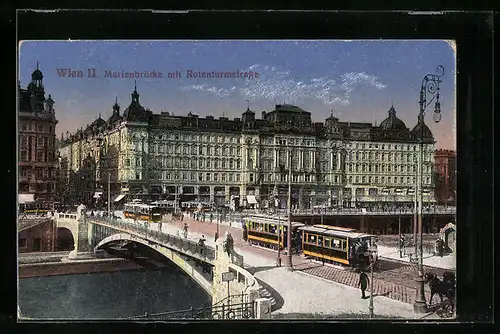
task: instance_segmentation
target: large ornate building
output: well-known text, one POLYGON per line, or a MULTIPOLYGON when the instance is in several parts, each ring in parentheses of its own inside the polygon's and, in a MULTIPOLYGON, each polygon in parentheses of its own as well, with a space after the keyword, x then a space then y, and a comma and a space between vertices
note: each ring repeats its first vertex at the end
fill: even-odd
POLYGON ((156 114, 140 105, 138 92, 135 88, 130 105, 120 114, 120 106, 115 101, 111 116, 106 120, 100 117, 87 127, 62 137, 60 153, 66 183, 83 182, 84 186, 79 193, 84 195, 86 202, 106 195, 108 176, 113 199, 120 195, 144 193, 170 194, 179 193, 183 199, 225 204, 237 199, 240 205, 269 205, 275 197, 282 208, 286 205, 289 177, 292 185, 292 206, 299 208, 308 208, 318 205, 341 206, 367 205, 371 203, 396 202, 413 204, 415 191, 419 140, 423 138, 423 157, 422 192, 426 203, 434 200, 433 166, 434 162, 434 138, 422 118, 411 131, 397 116, 394 107, 390 108, 388 117, 378 127, 368 123, 341 122, 332 115, 324 122, 312 122, 311 113, 293 105, 278 105, 270 112, 262 111, 260 119, 250 108, 243 112, 241 118, 211 117, 201 118, 190 112, 185 116, 174 116, 167 112, 156 114))
POLYGON ((19 181, 19 194, 33 194, 34 199, 41 202, 52 202, 54 199, 57 163, 55 141, 56 137, 55 133, 55 129, 57 122, 53 106, 54 102, 50 94, 46 100, 43 82, 43 75, 37 64, 37 68, 32 74, 32 79, 26 89, 22 89, 18 84, 18 123, 19 181))
POLYGON ((435 171, 436 175, 435 180, 435 194, 437 202, 451 205, 455 205, 456 195, 456 152, 451 150, 436 150, 435 155, 435 171))

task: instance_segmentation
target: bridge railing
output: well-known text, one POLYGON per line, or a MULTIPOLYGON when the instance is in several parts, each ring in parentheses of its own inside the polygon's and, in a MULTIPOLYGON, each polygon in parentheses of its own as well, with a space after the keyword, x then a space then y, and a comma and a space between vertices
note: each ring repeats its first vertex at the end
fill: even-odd
POLYGON ((134 232, 139 235, 150 241, 156 242, 160 244, 166 244, 174 246, 187 253, 196 254, 209 260, 215 259, 215 251, 212 247, 204 245, 205 246, 200 246, 197 242, 184 238, 155 230, 149 229, 148 224, 134 223, 128 222, 117 218, 109 217, 94 217, 91 219, 98 222, 100 221, 106 224, 128 231, 134 232))
MULTIPOLYGON (((256 318, 256 302, 254 301, 229 302, 226 300, 219 304, 211 306, 199 308, 192 308, 184 310, 149 314, 147 313, 143 315, 127 318, 129 320, 162 320, 185 319, 212 319, 216 320, 251 319, 256 318)), ((233 297, 236 300, 241 296, 237 295, 233 297)))
MULTIPOLYGON (((364 208, 325 208, 323 209, 314 209, 292 210, 292 215, 361 215, 365 214, 370 215, 386 215, 413 214, 415 210, 404 208, 401 209, 397 208, 380 209, 364 208)), ((271 215, 277 215, 286 216, 288 212, 282 209, 276 210, 271 210, 267 209, 263 210, 257 210, 244 210, 242 216, 248 216, 260 214, 271 215)), ((422 209, 423 214, 451 214, 456 213, 456 207, 440 207, 436 208, 432 207, 422 209)))

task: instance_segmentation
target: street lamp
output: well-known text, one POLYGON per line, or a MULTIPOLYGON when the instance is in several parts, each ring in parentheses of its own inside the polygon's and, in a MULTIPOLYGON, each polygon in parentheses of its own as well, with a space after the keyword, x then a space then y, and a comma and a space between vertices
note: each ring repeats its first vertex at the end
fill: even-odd
POLYGON ((369 306, 370 318, 374 318, 374 311, 373 313, 374 308, 373 303, 373 286, 374 282, 373 281, 373 271, 377 256, 377 251, 378 253, 377 247, 372 241, 370 246, 368 249, 369 256, 370 262, 371 279, 370 280, 370 301, 369 306))
POLYGON ((418 189, 418 230, 419 242, 418 271, 416 296, 414 304, 414 311, 418 313, 423 313, 427 312, 427 307, 424 292, 423 253, 422 222, 423 188, 422 190, 423 178, 423 155, 424 123, 425 109, 435 98, 435 107, 433 119, 437 124, 441 119, 441 114, 439 98, 439 85, 444 74, 444 67, 439 65, 436 70, 437 74, 428 74, 423 78, 421 86, 419 103, 420 105, 420 109, 418 117, 418 121, 420 125, 419 151, 418 168, 418 179, 417 183, 418 189), (431 95, 429 101, 427 101, 427 94, 431 95))

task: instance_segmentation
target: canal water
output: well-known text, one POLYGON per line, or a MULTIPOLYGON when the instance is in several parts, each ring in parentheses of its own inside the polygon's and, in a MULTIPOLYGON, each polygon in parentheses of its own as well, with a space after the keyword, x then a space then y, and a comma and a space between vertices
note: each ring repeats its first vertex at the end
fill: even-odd
POLYGON ((81 274, 25 278, 19 279, 19 306, 23 317, 42 319, 112 319, 155 313, 210 306, 211 299, 205 291, 179 268, 170 262, 166 267, 160 268, 81 274))

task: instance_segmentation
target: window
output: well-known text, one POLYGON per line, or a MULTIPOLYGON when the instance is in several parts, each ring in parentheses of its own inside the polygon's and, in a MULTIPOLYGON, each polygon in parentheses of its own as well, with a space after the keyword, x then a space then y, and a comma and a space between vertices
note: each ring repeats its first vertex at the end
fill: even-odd
POLYGON ((206 180, 209 181, 211 180, 211 174, 210 173, 206 173, 206 180))
POLYGON ((38 151, 37 154, 37 162, 44 162, 44 156, 43 151, 38 151))
POLYGON ((43 250, 41 249, 42 247, 41 238, 34 238, 33 243, 33 250, 36 251, 43 250))
POLYGON ((136 180, 139 180, 140 178, 140 174, 138 173, 136 173, 136 180))
POLYGON ((229 181, 232 182, 233 180, 233 174, 230 173, 229 176, 229 181))
POLYGON ((311 176, 309 175, 305 175, 305 182, 311 182, 311 176))
POLYGON ((20 157, 21 161, 28 161, 28 152, 24 150, 22 151, 21 152, 20 157))
POLYGON ((240 180, 240 174, 237 173, 236 176, 236 181, 239 182, 240 180))
POLYGON ((140 166, 141 164, 141 159, 138 157, 136 157, 136 166, 140 166))
POLYGON ((226 180, 226 174, 222 174, 221 177, 221 181, 225 182, 226 180))
POLYGON ((19 247, 26 247, 27 245, 26 238, 22 238, 18 239, 19 241, 19 247))
POLYGON ((199 181, 203 181, 203 174, 201 173, 198 174, 198 179, 199 181))
POLYGON ((186 172, 183 172, 183 180, 187 180, 188 179, 187 174, 186 172))
POLYGON ((254 182, 254 175, 252 172, 249 176, 250 178, 250 182, 254 182))
POLYGON ((43 125, 38 125, 38 132, 43 132, 43 125))
POLYGON ((218 173, 214 173, 214 181, 218 181, 218 173))

